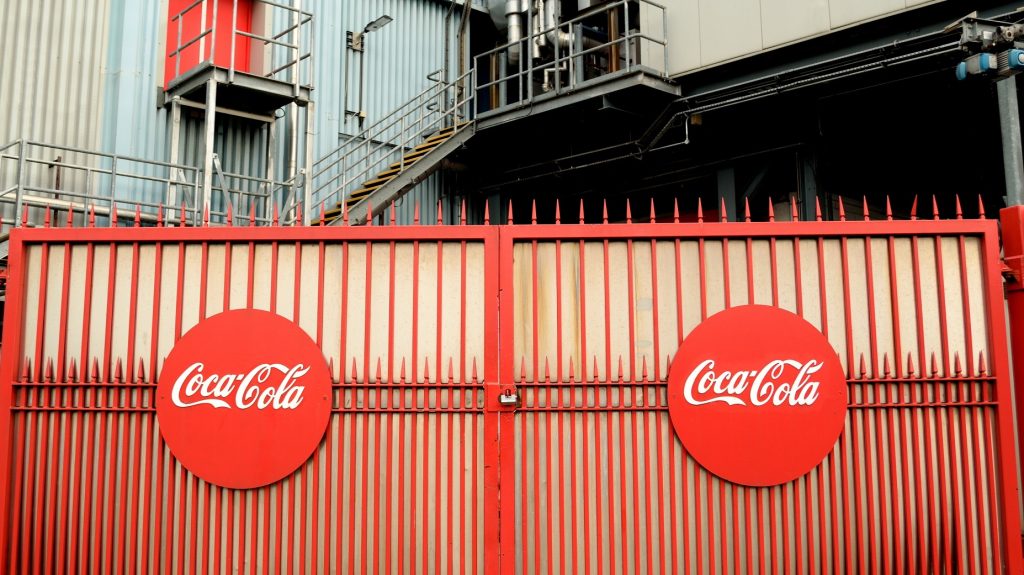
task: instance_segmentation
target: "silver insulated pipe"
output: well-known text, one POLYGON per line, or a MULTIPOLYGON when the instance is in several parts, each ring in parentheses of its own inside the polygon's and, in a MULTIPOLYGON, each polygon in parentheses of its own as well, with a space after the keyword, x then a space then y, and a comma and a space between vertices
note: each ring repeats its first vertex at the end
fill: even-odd
POLYGON ((505 4, 505 12, 507 23, 507 39, 508 43, 512 44, 508 49, 508 64, 512 66, 519 65, 521 46, 520 42, 523 37, 523 22, 522 5, 520 0, 507 0, 505 4))

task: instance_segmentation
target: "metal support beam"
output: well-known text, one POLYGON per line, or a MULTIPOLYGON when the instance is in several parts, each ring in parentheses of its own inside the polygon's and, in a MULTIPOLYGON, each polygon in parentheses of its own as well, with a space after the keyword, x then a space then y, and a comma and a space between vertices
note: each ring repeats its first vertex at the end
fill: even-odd
POLYGON ((717 184, 719 200, 719 208, 724 201, 729 221, 737 221, 736 205, 736 193, 735 170, 731 166, 718 170, 717 175, 717 184))
POLYGON ((798 150, 796 156, 797 164, 799 213, 800 219, 806 221, 815 218, 815 200, 817 196, 816 159, 816 153, 812 148, 798 150))
POLYGON ((1016 76, 1012 76, 996 83, 997 98, 1000 121, 1004 174, 1006 193, 1005 200, 1007 206, 1024 205, 1024 152, 1022 148, 1021 128, 1017 94, 1016 76))
POLYGON ((210 205, 210 198, 212 190, 214 145, 216 112, 217 80, 211 77, 207 82, 207 92, 204 133, 204 164, 203 173, 202 206, 203 213, 208 213, 210 205))
MULTIPOLYGON (((169 163, 177 165, 179 162, 179 153, 181 122, 181 109, 180 98, 176 97, 171 101, 171 122, 169 159, 169 163)), ((169 206, 177 206, 177 184, 168 185, 165 202, 169 206)))

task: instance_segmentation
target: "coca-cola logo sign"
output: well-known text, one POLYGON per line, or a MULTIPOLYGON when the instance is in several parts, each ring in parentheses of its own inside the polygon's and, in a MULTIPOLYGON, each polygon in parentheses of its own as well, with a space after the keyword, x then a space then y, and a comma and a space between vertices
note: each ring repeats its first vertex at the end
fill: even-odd
POLYGON ((826 337, 812 325, 793 313, 769 306, 747 305, 724 310, 701 323, 685 338, 670 366, 668 385, 669 414, 674 428, 690 455, 707 470, 731 482, 753 486, 770 486, 790 481, 814 469, 832 449, 844 426, 847 406, 846 379, 839 359, 826 337))
POLYGON ((157 386, 156 410, 162 436, 175 457, 191 472, 210 483, 226 487, 247 488, 263 486, 286 477, 308 459, 322 439, 330 417, 331 377, 320 349, 298 325, 278 315, 258 310, 232 310, 202 320, 178 341, 163 364, 157 386))

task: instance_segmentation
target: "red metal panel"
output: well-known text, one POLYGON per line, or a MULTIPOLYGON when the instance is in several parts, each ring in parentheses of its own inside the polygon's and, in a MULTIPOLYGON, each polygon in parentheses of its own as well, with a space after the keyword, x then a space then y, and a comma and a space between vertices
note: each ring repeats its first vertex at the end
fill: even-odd
POLYGON ((457 572, 544 573, 861 572, 1018 572, 1022 569, 1005 331, 995 222, 968 221, 893 222, 639 223, 620 224, 287 228, 17 229, 12 234, 1 378, 0 424, 11 440, 0 444, 0 562, 7 572, 457 572), (821 465, 789 485, 751 489, 726 483, 699 467, 673 433, 666 411, 667 361, 695 323, 721 309, 761 299, 803 315, 836 344, 847 370, 850 404, 844 436, 821 465), (209 485, 188 473, 164 447, 152 406, 160 363, 172 344, 196 320, 223 308, 263 306, 295 319, 323 349, 332 369, 334 410, 324 441, 305 465, 279 484, 240 492, 209 485))

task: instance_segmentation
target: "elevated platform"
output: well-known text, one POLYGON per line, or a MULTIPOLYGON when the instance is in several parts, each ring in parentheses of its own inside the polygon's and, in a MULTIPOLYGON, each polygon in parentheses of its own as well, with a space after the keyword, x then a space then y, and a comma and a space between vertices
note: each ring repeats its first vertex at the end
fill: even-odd
POLYGON ((206 61, 178 77, 169 84, 165 93, 164 105, 169 105, 175 96, 197 102, 206 103, 206 83, 213 78, 217 83, 217 106, 253 114, 266 115, 288 104, 295 103, 302 107, 310 102, 312 88, 262 76, 236 71, 232 72, 226 68, 218 67, 206 61))

